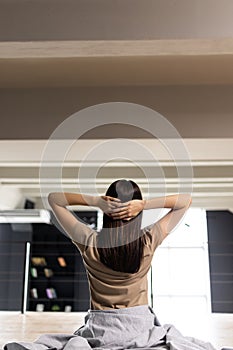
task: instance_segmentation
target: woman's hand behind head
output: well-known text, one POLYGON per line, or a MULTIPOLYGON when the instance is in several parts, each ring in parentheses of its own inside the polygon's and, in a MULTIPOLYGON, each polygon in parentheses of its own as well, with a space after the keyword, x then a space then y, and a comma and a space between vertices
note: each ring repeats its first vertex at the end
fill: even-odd
POLYGON ((105 214, 109 215, 113 210, 118 208, 121 206, 121 202, 120 199, 109 196, 100 196, 97 201, 97 205, 105 214))
POLYGON ((136 199, 123 203, 118 203, 117 207, 112 210, 109 214, 113 219, 117 220, 122 219, 120 220, 125 220, 127 221, 135 217, 144 209, 145 201, 146 200, 140 200, 136 199))

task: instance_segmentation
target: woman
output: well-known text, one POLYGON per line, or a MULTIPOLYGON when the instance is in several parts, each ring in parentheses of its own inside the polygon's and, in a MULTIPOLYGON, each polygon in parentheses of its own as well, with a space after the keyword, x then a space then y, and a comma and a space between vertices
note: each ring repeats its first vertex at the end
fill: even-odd
POLYGON ((90 306, 92 310, 117 309, 142 305, 148 305, 147 275, 155 249, 182 218, 191 203, 191 196, 185 194, 175 195, 147 200, 143 200, 141 192, 137 184, 133 181, 119 180, 112 183, 103 197, 95 197, 81 194, 65 193, 50 193, 48 199, 53 212, 64 229, 81 252, 88 276, 91 297, 90 306), (65 207, 67 205, 87 205, 99 207, 104 213, 102 230, 97 234, 95 230, 91 229, 85 224, 77 220, 65 207), (141 230, 142 210, 162 207, 171 208, 171 212, 154 224, 141 230))
POLYGON ((170 348, 169 342, 173 341, 177 349, 183 349, 184 343, 187 349, 195 349, 198 343, 199 349, 213 349, 211 344, 183 336, 171 325, 160 325, 153 310, 148 304, 148 296, 147 275, 155 250, 180 221, 192 202, 190 194, 180 194, 144 200, 137 184, 133 181, 117 180, 110 185, 105 196, 93 196, 75 193, 50 193, 47 199, 58 221, 81 253, 87 273, 90 290, 90 308, 85 318, 85 324, 72 335, 62 334, 48 334, 40 337, 33 343, 10 343, 5 346, 6 350, 19 349, 30 349, 43 350, 48 348, 63 349, 67 350, 76 348, 87 349, 127 349, 170 348), (103 228, 99 233, 77 219, 65 206, 86 205, 100 208, 103 212, 103 228), (154 224, 141 229, 142 211, 154 208, 171 208, 170 212, 154 224))
POLYGON ((147 200, 143 200, 139 187, 133 181, 119 180, 111 184, 104 197, 94 197, 81 194, 63 193, 50 193, 49 198, 50 205, 56 217, 81 252, 87 272, 90 288, 91 299, 90 303, 91 309, 116 309, 148 304, 147 295, 147 274, 155 249, 180 220, 190 205, 191 201, 190 195, 175 195, 147 200), (103 228, 98 235, 86 225, 78 221, 64 206, 75 205, 87 205, 99 207, 104 212, 103 221, 103 228), (141 231, 142 209, 160 208, 158 207, 173 208, 170 213, 153 225, 141 231))

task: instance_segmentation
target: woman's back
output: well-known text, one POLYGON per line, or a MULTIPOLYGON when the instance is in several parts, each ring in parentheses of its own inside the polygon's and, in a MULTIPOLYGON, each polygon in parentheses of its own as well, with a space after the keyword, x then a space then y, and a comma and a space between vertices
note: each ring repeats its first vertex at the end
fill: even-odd
POLYGON ((151 231, 154 224, 143 229, 142 233, 145 243, 143 249, 143 255, 139 270, 135 273, 116 271, 110 268, 101 262, 96 243, 97 236, 97 232, 91 229, 90 230, 88 237, 88 245, 83 245, 73 240, 73 242, 79 249, 82 255, 88 277, 90 292, 90 308, 94 310, 112 309, 116 309, 148 304, 148 291, 147 274, 150 268, 154 252, 157 247, 161 242, 161 236, 158 226, 155 233, 155 230, 151 231))

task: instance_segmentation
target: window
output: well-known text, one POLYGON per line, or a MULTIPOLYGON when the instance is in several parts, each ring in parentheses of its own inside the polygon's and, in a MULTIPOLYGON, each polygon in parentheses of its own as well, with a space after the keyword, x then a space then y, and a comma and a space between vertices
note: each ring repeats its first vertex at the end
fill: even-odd
MULTIPOLYGON (((148 275, 149 287, 149 300, 151 300, 150 293, 151 295, 150 287, 152 287, 153 299, 153 308, 161 323, 171 323, 177 326, 178 329, 185 330, 185 323, 189 320, 203 319, 210 310, 210 292, 209 267, 207 237, 207 233, 206 210, 197 208, 189 208, 182 220, 173 231, 156 250, 152 262, 152 269, 148 275)), ((153 222, 153 217, 157 221, 158 214, 157 209, 146 212, 143 218, 144 222, 143 227, 153 222)), ((164 214, 170 210, 164 209, 164 214)))

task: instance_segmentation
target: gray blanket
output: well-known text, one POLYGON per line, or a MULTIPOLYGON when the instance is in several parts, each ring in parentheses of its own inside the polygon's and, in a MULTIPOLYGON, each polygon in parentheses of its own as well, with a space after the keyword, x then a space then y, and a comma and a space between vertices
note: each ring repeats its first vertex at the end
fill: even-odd
POLYGON ((161 327, 152 308, 146 305, 127 308, 108 310, 89 310, 85 317, 85 324, 72 334, 47 334, 41 335, 38 339, 33 342, 13 342, 5 344, 3 350, 45 350, 49 349, 64 350, 74 350, 78 349, 89 350, 95 347, 95 350, 106 349, 110 350, 137 349, 178 350, 215 350, 211 344, 191 337, 184 336, 172 325, 166 324, 161 327))

